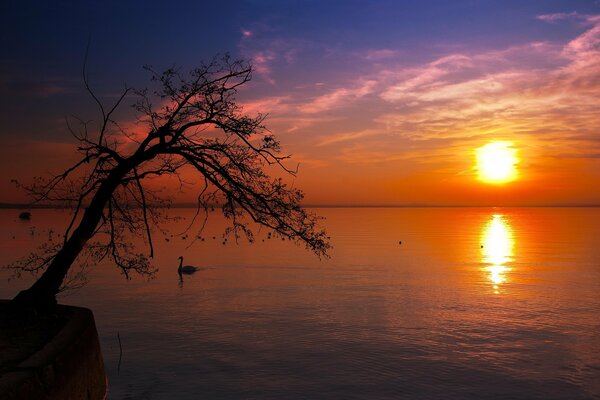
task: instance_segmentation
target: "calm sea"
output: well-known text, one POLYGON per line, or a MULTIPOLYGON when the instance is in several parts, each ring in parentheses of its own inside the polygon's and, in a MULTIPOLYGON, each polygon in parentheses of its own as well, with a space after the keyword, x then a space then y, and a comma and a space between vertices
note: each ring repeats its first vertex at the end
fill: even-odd
MULTIPOLYGON (((154 280, 135 277, 127 282, 111 264, 98 264, 90 273, 88 286, 60 299, 64 303, 88 307, 94 311, 108 375, 110 399, 592 399, 600 397, 600 208, 334 208, 313 210, 323 216, 334 247, 329 260, 322 260, 287 241, 269 239, 263 231, 255 244, 226 242, 221 239, 223 220, 217 215, 211 217, 203 237, 190 248, 192 234, 186 240, 176 235, 186 223, 182 220, 168 227, 173 236, 157 236, 156 264, 161 268, 154 280), (179 283, 177 268, 179 256, 203 269, 179 283), (118 333, 123 344, 120 367, 118 333)), ((54 210, 34 210, 31 222, 18 221, 16 210, 1 210, 0 215, 0 265, 4 265, 48 237, 40 229, 63 226, 67 214, 54 210)), ((11 297, 31 279, 6 281, 6 272, 1 272, 0 297, 11 297)), ((189 220, 192 210, 174 210, 189 220)))

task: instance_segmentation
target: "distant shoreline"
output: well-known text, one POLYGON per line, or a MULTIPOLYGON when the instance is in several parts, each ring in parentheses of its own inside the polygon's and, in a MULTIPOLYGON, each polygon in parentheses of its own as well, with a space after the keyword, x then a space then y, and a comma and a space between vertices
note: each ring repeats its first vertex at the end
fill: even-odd
POLYGON ((66 209, 69 207, 62 207, 50 205, 36 204, 31 204, 9 203, 0 203, 0 209, 23 209, 21 210, 28 209, 66 209))
MULTIPOLYGON (((434 205, 420 204, 398 205, 327 205, 309 204, 302 206, 309 209, 316 208, 599 208, 600 204, 568 204, 546 205, 434 205)), ((0 204, 0 209, 26 210, 35 209, 54 209, 59 210, 70 209, 67 207, 44 204, 1 203, 0 204)), ((196 208, 196 205, 183 203, 171 205, 170 208, 178 209, 187 208, 196 208)), ((219 205, 214 205, 215 208, 219 208, 219 205)))

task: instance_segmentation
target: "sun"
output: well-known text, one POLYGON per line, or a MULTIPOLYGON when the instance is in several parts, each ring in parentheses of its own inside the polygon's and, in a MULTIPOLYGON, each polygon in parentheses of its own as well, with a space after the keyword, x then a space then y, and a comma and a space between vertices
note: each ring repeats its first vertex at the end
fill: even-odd
POLYGON ((487 183, 498 184, 514 181, 517 177, 517 166, 519 162, 517 155, 517 151, 513 146, 513 142, 501 141, 494 141, 476 149, 476 167, 480 180, 487 183))

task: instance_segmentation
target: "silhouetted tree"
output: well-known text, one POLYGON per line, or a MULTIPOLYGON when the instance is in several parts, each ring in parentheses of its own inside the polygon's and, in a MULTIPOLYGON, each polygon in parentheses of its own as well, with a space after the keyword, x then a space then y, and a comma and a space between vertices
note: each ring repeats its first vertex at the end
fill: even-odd
POLYGON ((32 254, 8 267, 18 272, 43 272, 30 288, 19 293, 13 300, 13 304, 41 307, 56 303, 55 297, 64 283, 68 271, 77 258, 94 263, 110 257, 127 277, 131 271, 146 275, 155 273, 150 261, 154 254, 152 231, 165 218, 164 207, 170 203, 147 185, 147 178, 170 175, 181 179, 182 168, 193 170, 201 186, 197 198, 197 216, 217 203, 231 223, 225 234, 239 236, 244 235, 252 242, 253 236, 248 221, 267 227, 277 235, 301 243, 320 256, 326 255, 329 246, 324 231, 317 226, 318 218, 301 207, 302 192, 285 184, 283 180, 270 178, 264 170, 267 165, 275 165, 293 176, 297 171, 288 169, 283 163, 288 157, 281 155, 279 143, 263 125, 265 115, 247 116, 235 100, 237 89, 251 80, 252 66, 245 61, 233 60, 226 56, 202 65, 186 74, 172 68, 159 74, 147 66, 157 91, 125 89, 113 106, 107 109, 90 87, 84 70, 85 87, 99 108, 101 118, 98 130, 92 131, 90 123, 80 120, 76 130, 69 124, 69 129, 79 143, 80 160, 60 174, 48 179, 35 179, 33 184, 23 187, 36 202, 51 202, 70 206, 74 213, 60 243, 47 242, 32 254), (136 96, 134 107, 138 121, 134 131, 115 121, 112 116, 127 97, 136 96), (134 252, 128 235, 141 233, 146 238, 147 248, 143 253, 134 252), (143 135, 138 132, 140 125, 145 129, 143 135))

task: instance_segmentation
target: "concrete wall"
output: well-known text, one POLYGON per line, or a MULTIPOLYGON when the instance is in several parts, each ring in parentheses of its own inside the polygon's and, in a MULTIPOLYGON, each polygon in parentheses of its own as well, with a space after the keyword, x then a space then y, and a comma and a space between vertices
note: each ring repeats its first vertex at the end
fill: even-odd
POLYGON ((28 400, 32 399, 47 400, 100 400, 106 397, 106 378, 102 356, 93 315, 90 310, 77 307, 69 307, 72 311, 72 315, 63 328, 56 336, 39 351, 24 361, 14 370, 3 375, 0 379, 0 398, 4 400, 28 400))

